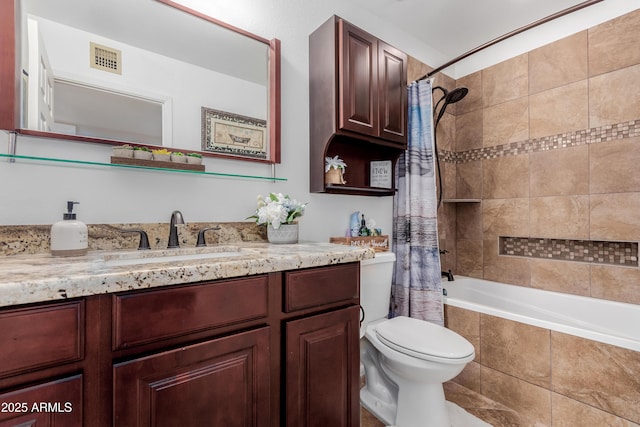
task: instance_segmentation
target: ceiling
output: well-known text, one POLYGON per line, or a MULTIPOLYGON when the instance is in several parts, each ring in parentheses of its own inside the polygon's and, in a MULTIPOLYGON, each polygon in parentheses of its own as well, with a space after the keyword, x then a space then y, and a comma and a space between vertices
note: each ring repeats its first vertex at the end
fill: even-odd
POLYGON ((558 12, 584 2, 584 0, 345 0, 352 2, 402 29, 441 53, 447 58, 452 59, 498 37, 558 12))

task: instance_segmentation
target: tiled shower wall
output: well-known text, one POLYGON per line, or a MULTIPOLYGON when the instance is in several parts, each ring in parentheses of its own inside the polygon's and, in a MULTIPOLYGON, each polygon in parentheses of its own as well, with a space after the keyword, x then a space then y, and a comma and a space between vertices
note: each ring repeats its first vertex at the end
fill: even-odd
MULTIPOLYGON (((493 411, 493 417, 489 411, 479 411, 479 416, 496 426, 605 426, 638 427, 640 422, 640 352, 635 351, 452 306, 446 306, 445 314, 447 326, 472 342, 476 350, 476 357, 453 381, 507 407, 518 416, 507 423, 510 413, 493 411)), ((454 396, 454 402, 465 406, 465 400, 456 401, 454 396)))
POLYGON ((439 212, 440 247, 449 251, 442 259, 443 267, 457 274, 587 296, 640 304, 640 271, 637 265, 637 243, 640 238, 640 57, 640 10, 631 13, 508 60, 454 81, 438 76, 435 83, 450 88, 465 86, 470 92, 461 102, 450 106, 438 128, 439 151, 443 156, 444 199, 479 199, 478 203, 444 203, 439 212), (622 242, 635 254, 626 266, 590 262, 572 254, 561 260, 499 254, 500 237, 530 239, 552 242, 563 240, 576 247, 622 242))

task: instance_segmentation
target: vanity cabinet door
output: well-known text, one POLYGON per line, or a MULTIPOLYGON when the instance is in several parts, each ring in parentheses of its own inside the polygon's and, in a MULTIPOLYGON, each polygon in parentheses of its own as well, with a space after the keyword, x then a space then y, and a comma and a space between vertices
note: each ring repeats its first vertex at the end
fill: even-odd
POLYGON ((270 424, 270 330, 265 327, 207 341, 118 364, 114 368, 114 426, 184 426, 265 427, 270 424))
POLYGON ((82 392, 82 375, 76 375, 71 377, 61 379, 5 393, 0 393, 0 427, 22 427, 27 426, 50 427, 58 426, 73 427, 83 427, 82 392))
POLYGON ((352 306, 335 311, 287 322, 286 327, 286 427, 359 427, 359 306, 352 306))

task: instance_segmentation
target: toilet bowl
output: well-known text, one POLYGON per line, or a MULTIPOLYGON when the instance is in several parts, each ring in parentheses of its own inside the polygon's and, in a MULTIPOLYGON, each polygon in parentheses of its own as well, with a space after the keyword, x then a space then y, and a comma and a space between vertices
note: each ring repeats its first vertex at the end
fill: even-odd
POLYGON ((360 392, 361 403, 370 412, 387 425, 402 427, 450 427, 442 384, 458 375, 466 365, 475 355, 473 346, 463 337, 444 327, 421 320, 402 316, 387 319, 395 254, 391 253, 377 253, 375 259, 361 261, 361 304, 365 313, 361 327, 360 353, 366 381, 360 392))

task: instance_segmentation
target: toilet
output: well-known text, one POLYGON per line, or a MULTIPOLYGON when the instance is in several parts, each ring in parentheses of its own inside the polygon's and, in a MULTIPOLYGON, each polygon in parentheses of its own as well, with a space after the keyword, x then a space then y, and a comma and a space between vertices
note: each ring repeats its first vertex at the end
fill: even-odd
POLYGON ((450 423, 442 384, 458 375, 468 362, 472 361, 475 355, 472 344, 456 333, 444 327, 418 319, 401 316, 388 319, 392 278, 396 254, 389 252, 378 252, 374 259, 361 261, 361 302, 363 317, 360 328, 360 344, 361 366, 364 370, 366 383, 360 392, 360 402, 365 408, 388 426, 405 427, 450 427, 450 423))

